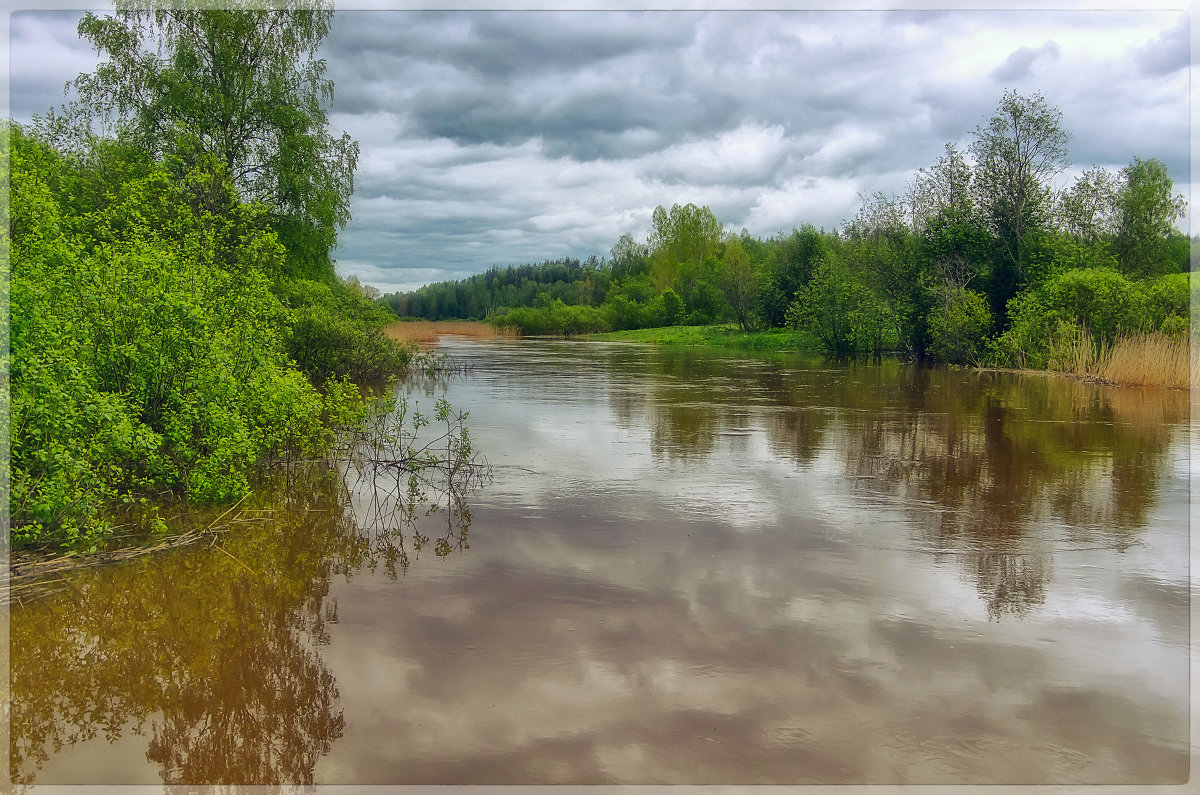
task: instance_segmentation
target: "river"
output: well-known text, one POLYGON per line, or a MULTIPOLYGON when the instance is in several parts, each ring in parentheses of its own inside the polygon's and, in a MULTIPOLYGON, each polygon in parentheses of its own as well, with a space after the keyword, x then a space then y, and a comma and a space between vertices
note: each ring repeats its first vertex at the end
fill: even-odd
POLYGON ((15 781, 45 785, 201 783, 432 784, 1179 784, 1189 778, 1189 395, 1179 391, 1120 389, 1043 376, 873 363, 836 365, 808 358, 610 343, 442 338, 440 346, 463 371, 412 379, 400 388, 426 411, 439 396, 466 412, 473 445, 488 458, 494 477, 458 510, 418 517, 419 538, 398 539, 379 519, 379 500, 316 474, 256 494, 256 514, 215 543, 73 574, 56 594, 11 605, 11 766, 15 781))

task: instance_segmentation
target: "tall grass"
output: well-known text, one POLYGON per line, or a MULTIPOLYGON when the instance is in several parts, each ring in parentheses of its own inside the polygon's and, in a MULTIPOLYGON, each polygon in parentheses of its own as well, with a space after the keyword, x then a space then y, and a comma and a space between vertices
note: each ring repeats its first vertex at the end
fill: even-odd
POLYGON ((1188 336, 1170 336, 1156 332, 1135 334, 1120 338, 1111 345, 1099 345, 1084 328, 1077 327, 1060 332, 1051 341, 1047 369, 1069 374, 1096 378, 1110 383, 1131 386, 1155 386, 1190 389, 1192 368, 1200 367, 1200 345, 1190 344, 1188 336))
POLYGON ((432 346, 442 334, 466 336, 484 339, 490 339, 496 337, 517 337, 516 330, 504 328, 498 329, 487 322, 467 321, 423 321, 402 321, 391 324, 385 329, 385 333, 391 338, 401 342, 410 342, 427 347, 432 346))
POLYGON ((1132 335, 1118 340, 1106 357, 1100 376, 1113 383, 1137 386, 1161 386, 1181 388, 1190 388, 1190 372, 1200 365, 1200 346, 1189 343, 1188 336, 1170 337, 1157 333, 1132 335))
POLYGON ((1047 369, 1057 372, 1077 375, 1101 377, 1112 350, 1107 346, 1097 344, 1090 332, 1079 326, 1064 326, 1050 339, 1047 369))

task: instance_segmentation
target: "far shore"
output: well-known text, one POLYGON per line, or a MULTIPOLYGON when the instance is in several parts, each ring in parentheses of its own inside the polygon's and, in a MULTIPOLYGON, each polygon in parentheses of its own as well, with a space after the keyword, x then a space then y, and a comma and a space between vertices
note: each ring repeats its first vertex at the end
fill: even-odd
MULTIPOLYGON (((969 367, 978 372, 1001 372, 1068 377, 1081 381, 1114 386, 1151 387, 1191 389, 1191 371, 1200 371, 1200 346, 1189 346, 1186 341, 1152 334, 1133 336, 1119 341, 1110 350, 1096 351, 1064 364, 1061 369, 969 367)), ((698 346, 735 350, 787 352, 822 355, 819 341, 808 332, 780 329, 746 332, 729 323, 699 326, 670 326, 577 335, 575 339, 598 341, 615 341, 672 346, 698 346)), ((498 328, 486 321, 454 320, 433 321, 405 320, 390 324, 385 330, 388 336, 399 341, 414 343, 424 348, 432 347, 441 335, 456 335, 482 339, 515 338, 521 335, 511 328, 498 328)))

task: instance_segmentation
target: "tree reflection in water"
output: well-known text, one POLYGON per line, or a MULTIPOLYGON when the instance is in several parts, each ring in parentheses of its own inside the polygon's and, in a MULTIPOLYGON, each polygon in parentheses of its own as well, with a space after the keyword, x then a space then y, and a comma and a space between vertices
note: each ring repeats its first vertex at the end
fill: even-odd
POLYGON ((11 614, 11 774, 14 782, 31 783, 52 753, 101 735, 108 741, 149 734, 147 758, 161 766, 160 775, 165 784, 312 784, 315 764, 345 730, 337 685, 321 658, 320 647, 328 642, 327 621, 336 621, 336 607, 329 598, 332 578, 380 564, 403 571, 430 545, 439 556, 464 547, 471 516, 465 502, 467 482, 398 492, 395 471, 353 475, 324 468, 293 471, 290 485, 277 481, 259 484, 254 499, 260 520, 224 535, 216 546, 180 549, 117 566, 80 572, 70 578, 70 588, 28 605, 14 605, 11 614), (359 496, 369 491, 378 473, 382 488, 364 505, 359 496))
MULTIPOLYGON (((1056 547, 1098 544, 1121 550, 1136 542, 1165 470, 1175 431, 1188 417, 1188 394, 1178 390, 1114 388, 1056 377, 907 366, 895 361, 830 367, 811 361, 746 362, 746 356, 724 358, 702 351, 671 350, 648 360, 659 375, 644 403, 657 458, 701 458, 719 454, 717 441, 723 433, 757 426, 774 456, 793 461, 801 471, 817 465, 822 452, 840 463, 854 494, 878 505, 879 497, 906 512, 917 546, 934 554, 954 554, 975 584, 991 618, 1023 614, 1044 602, 1056 547), (724 387, 735 373, 737 389, 724 387)), ((632 425, 637 414, 622 393, 618 419, 632 425)), ((646 359, 628 363, 618 356, 611 361, 613 369, 647 365, 646 359)))
MULTIPOLYGON (((841 445, 847 472, 868 476, 859 488, 899 498, 926 549, 958 554, 992 617, 1023 614, 1044 602, 1055 550, 1097 544, 1122 550, 1136 541, 1165 469, 1175 427, 1187 416, 1187 395, 1178 392, 1117 389, 1063 379, 983 373, 983 389, 955 389, 953 383, 936 383, 910 393, 912 400, 903 412, 881 411, 857 427, 845 427, 841 445)), ((928 378, 915 370, 912 380, 928 378)))

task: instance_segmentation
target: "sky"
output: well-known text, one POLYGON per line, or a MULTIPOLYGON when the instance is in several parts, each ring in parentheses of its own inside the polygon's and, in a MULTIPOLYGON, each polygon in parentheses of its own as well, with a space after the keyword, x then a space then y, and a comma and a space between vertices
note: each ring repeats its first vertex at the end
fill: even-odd
MULTIPOLYGON (((335 250, 338 272, 392 293, 501 266, 569 257, 606 256, 623 233, 645 242, 655 206, 708 205, 727 230, 769 237, 808 223, 832 231, 853 217, 867 194, 901 194, 918 169, 933 164, 951 141, 965 149, 1008 91, 1044 95, 1072 136, 1067 180, 1092 165, 1118 170, 1137 157, 1162 159, 1180 191, 1190 196, 1190 17, 1184 6, 1173 10, 1079 10, 1063 4, 1040 10, 852 10, 831 2, 822 10, 516 11, 512 10, 424 11, 339 6, 321 52, 336 90, 328 118, 334 134, 346 131, 362 146, 349 222, 335 250)), ((64 102, 63 84, 96 64, 96 56, 74 33, 79 13, 9 0, 9 115, 22 122, 64 102)))

